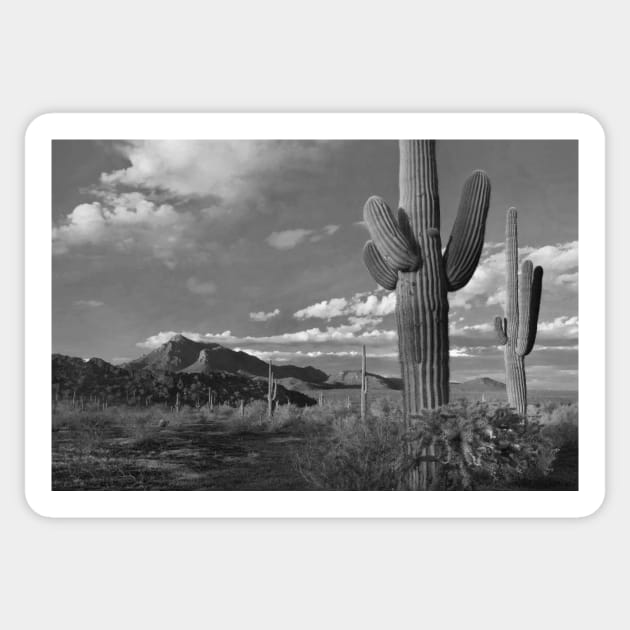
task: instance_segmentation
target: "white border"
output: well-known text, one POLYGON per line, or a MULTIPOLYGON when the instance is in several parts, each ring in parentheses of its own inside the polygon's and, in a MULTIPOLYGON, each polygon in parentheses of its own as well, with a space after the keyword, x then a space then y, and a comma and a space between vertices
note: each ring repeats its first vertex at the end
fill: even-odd
POLYGON ((605 149, 604 130, 594 118, 583 114, 192 114, 45 114, 32 121, 26 132, 25 355, 25 489, 28 505, 39 515, 51 517, 578 517, 590 515, 600 507, 605 497, 605 149), (51 407, 49 397, 40 395, 50 388, 50 360, 41 361, 51 353, 51 139, 387 139, 427 137, 441 139, 579 139, 579 303, 580 327, 579 378, 580 425, 579 492, 273 492, 239 491, 176 492, 102 491, 77 492, 51 491, 51 407))

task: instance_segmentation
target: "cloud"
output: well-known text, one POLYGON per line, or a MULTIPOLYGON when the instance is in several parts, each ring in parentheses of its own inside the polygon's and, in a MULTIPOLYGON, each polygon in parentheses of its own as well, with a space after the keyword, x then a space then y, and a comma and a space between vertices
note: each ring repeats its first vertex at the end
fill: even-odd
POLYGON ((104 305, 104 302, 96 300, 78 300, 74 302, 75 305, 83 307, 87 307, 94 308, 99 307, 104 305))
POLYGON ((268 173, 282 171, 285 176, 289 172, 313 169, 329 151, 326 143, 313 141, 276 141, 147 140, 126 142, 118 145, 117 150, 131 163, 128 167, 101 175, 101 183, 108 186, 128 186, 154 190, 165 190, 177 196, 216 196, 229 205, 237 201, 256 201, 255 190, 261 186, 261 177, 268 173))
POLYGON ((322 301, 295 312, 293 316, 299 320, 314 318, 329 320, 333 318, 342 316, 373 317, 381 318, 387 315, 394 313, 396 304, 396 294, 392 292, 382 293, 379 289, 379 294, 365 293, 357 293, 351 299, 341 298, 334 298, 322 301))
MULTIPOLYGON (((475 306, 503 305, 505 301, 505 248, 495 243, 486 244, 479 264, 469 283, 460 290, 449 295, 450 306, 469 309, 475 306)), ((578 241, 572 241, 538 248, 528 247, 519 248, 519 262, 529 259, 536 265, 542 265, 544 272, 543 287, 555 286, 573 291, 577 290, 578 278, 578 241)))
POLYGON ((263 322, 267 321, 279 315, 281 311, 277 308, 270 312, 259 311, 259 312, 249 312, 249 318, 254 321, 263 322))
POLYGON ((294 229, 278 232, 273 232, 266 238, 266 242, 273 247, 280 250, 292 249, 305 240, 308 235, 312 233, 312 230, 304 229, 294 229))
POLYGON ((64 223, 53 228, 52 234, 54 255, 67 254, 71 249, 86 247, 108 247, 119 253, 134 251, 147 252, 164 263, 168 268, 174 268, 177 263, 176 251, 187 242, 187 235, 196 233, 195 226, 198 220, 190 213, 176 211, 172 205, 166 204, 159 205, 147 199, 141 193, 126 193, 119 195, 110 195, 100 201, 77 205, 68 215, 64 223))
POLYGON ((317 242, 328 236, 333 235, 339 228, 339 226, 330 224, 319 230, 299 228, 286 230, 278 232, 273 232, 265 239, 268 244, 276 249, 283 250, 291 249, 295 247, 306 240, 313 242, 317 242))
POLYGON ((216 291, 216 286, 213 282, 209 281, 200 281, 194 276, 189 278, 186 282, 186 286, 190 292, 194 293, 194 294, 206 296, 214 294, 216 291))
POLYGON ((346 314, 349 303, 345 298, 334 298, 330 300, 325 300, 302 309, 295 312, 293 316, 297 319, 303 319, 316 318, 329 320, 346 314))
POLYGON ((539 322, 538 329, 537 339, 578 339, 579 331, 579 318, 576 316, 560 316, 551 321, 545 322, 539 322))
MULTIPOLYGON (((224 235, 230 228, 255 211, 273 214, 289 199, 296 204, 313 174, 333 149, 336 143, 313 141, 170 141, 131 141, 118 143, 114 149, 129 161, 128 167, 101 174, 98 185, 87 190, 96 200, 75 206, 53 229, 53 253, 58 256, 83 248, 91 252, 104 248, 127 254, 149 255, 159 260, 170 269, 187 262, 207 263, 213 246, 225 244, 224 235)), ((302 238, 318 240, 334 233, 339 227, 331 224, 320 230, 309 230, 302 238)))
POLYGON ((153 349, 161 345, 177 334, 181 334, 196 341, 201 341, 243 345, 250 343, 279 346, 295 344, 316 344, 339 343, 364 344, 372 346, 376 346, 391 342, 396 339, 396 330, 380 330, 372 327, 376 321, 365 318, 350 318, 350 322, 336 327, 314 328, 268 336, 236 336, 229 330, 218 333, 202 333, 187 331, 178 332, 172 331, 158 333, 137 344, 139 347, 153 349))

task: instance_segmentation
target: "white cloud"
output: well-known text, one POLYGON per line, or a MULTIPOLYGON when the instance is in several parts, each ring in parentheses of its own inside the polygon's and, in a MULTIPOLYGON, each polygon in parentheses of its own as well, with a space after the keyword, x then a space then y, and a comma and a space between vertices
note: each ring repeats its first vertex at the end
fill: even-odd
POLYGON ((259 311, 259 312, 249 312, 249 318, 254 321, 263 322, 267 321, 279 315, 281 311, 277 308, 270 312, 259 311))
POLYGON ((332 298, 334 299, 322 301, 295 312, 293 316, 297 319, 317 318, 330 320, 332 318, 341 316, 346 314, 348 305, 348 301, 344 298, 332 298))
MULTIPOLYGON (((470 282, 460 290, 449 295, 450 306, 467 309, 477 305, 503 305, 505 301, 505 252, 504 247, 499 248, 495 242, 486 245, 480 262, 470 282)), ((553 285, 571 290, 577 290, 578 276, 578 241, 543 246, 539 248, 525 247, 519 249, 519 260, 521 264, 526 259, 530 259, 534 265, 541 265, 544 271, 543 288, 553 285)))
POLYGON ((261 175, 272 172, 312 168, 320 162, 327 152, 327 143, 308 141, 271 141, 150 140, 127 142, 118 146, 118 151, 131 162, 129 167, 101 175, 101 182, 106 185, 136 186, 153 190, 166 190, 178 196, 216 196, 229 203, 246 199, 252 201, 261 175))
POLYGON ((316 242, 321 240, 327 236, 331 236, 340 229, 340 225, 328 224, 318 232, 317 232, 308 239, 312 242, 316 242))
POLYGON ((90 299, 91 300, 78 300, 73 303, 78 306, 94 308, 99 307, 104 305, 104 302, 90 299))
POLYGON ((381 294, 359 293, 349 299, 343 298, 334 298, 316 303, 294 313, 294 317, 301 320, 312 318, 329 320, 336 317, 344 316, 367 317, 384 317, 395 312, 396 296, 395 292, 378 292, 381 294))
POLYGON ((277 249, 284 250, 291 249, 308 239, 311 242, 317 242, 328 236, 332 235, 339 230, 339 226, 330 224, 319 230, 299 228, 286 230, 277 232, 272 232, 265 240, 271 246, 277 249))
POLYGON ((232 334, 229 330, 218 333, 202 333, 186 331, 179 333, 172 331, 158 333, 137 344, 140 347, 152 349, 161 345, 177 334, 181 334, 193 340, 201 341, 243 345, 252 343, 266 345, 316 344, 337 343, 347 343, 358 345, 364 344, 374 346, 390 343, 396 340, 396 331, 375 329, 365 330, 365 328, 374 324, 375 320, 364 318, 351 318, 350 323, 324 329, 314 328, 299 331, 268 336, 244 336, 240 337, 232 334))
POLYGON ((545 322, 539 322, 537 338, 542 340, 551 338, 570 339, 577 339, 579 334, 579 318, 576 316, 560 316, 551 321, 545 322))
POLYGON ((313 230, 303 229, 294 229, 277 232, 273 232, 266 238, 266 242, 273 247, 280 250, 292 249, 305 240, 307 236, 311 234, 313 230))
MULTIPOLYGON (((266 361, 271 360, 284 362, 304 358, 310 359, 317 358, 331 358, 360 357, 362 352, 358 350, 344 351, 321 351, 317 350, 311 351, 305 351, 297 350, 293 351, 279 350, 261 350, 257 349, 236 347, 235 350, 242 351, 266 361)), ((367 358, 398 358, 398 352, 380 352, 376 351, 366 353, 367 358)))
POLYGON ((186 286, 190 292, 198 295, 202 295, 206 296, 214 294, 216 291, 216 286, 213 282, 209 281, 200 281, 194 276, 189 278, 186 282, 186 286))
POLYGON ((127 193, 119 195, 108 195, 101 201, 78 205, 68 214, 64 223, 53 228, 53 253, 57 255, 65 254, 72 249, 87 246, 108 246, 121 253, 136 250, 147 252, 164 263, 167 267, 172 268, 177 264, 176 252, 187 240, 186 235, 195 233, 196 218, 189 213, 178 212, 169 204, 158 205, 138 193, 127 193))

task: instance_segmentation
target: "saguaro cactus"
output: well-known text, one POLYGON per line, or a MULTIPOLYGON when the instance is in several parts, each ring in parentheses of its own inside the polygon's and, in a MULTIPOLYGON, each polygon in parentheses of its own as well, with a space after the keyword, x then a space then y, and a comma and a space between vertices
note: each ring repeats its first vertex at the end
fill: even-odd
POLYGON ((367 412, 367 397, 368 389, 367 370, 366 351, 366 347, 367 346, 363 345, 362 350, 362 363, 361 386, 361 419, 365 420, 367 412))
POLYGON ((505 318, 495 317, 495 327, 499 343, 505 346, 504 351, 508 402, 520 415, 527 416, 527 395, 524 359, 532 350, 536 338, 542 287, 543 268, 538 266, 534 269, 531 260, 524 260, 519 281, 518 266, 517 210, 509 207, 506 218, 506 295, 505 318))
POLYGON ((364 206, 364 218, 372 238, 364 247, 364 261, 374 280, 384 288, 396 291, 397 300, 396 313, 400 364, 403 382, 405 417, 409 418, 424 408, 433 408, 449 402, 449 383, 448 292, 458 290, 467 284, 476 269, 484 242, 485 225, 490 197, 490 182, 484 171, 475 171, 465 182, 457 216, 446 249, 442 252, 440 232, 440 212, 434 140, 400 140, 399 145, 400 156, 399 185, 400 200, 397 220, 383 199, 371 196, 364 206))
POLYGON ((277 382, 273 376, 272 363, 273 362, 269 361, 268 370, 268 392, 267 396, 268 406, 267 415, 270 420, 273 415, 273 405, 277 398, 277 382))

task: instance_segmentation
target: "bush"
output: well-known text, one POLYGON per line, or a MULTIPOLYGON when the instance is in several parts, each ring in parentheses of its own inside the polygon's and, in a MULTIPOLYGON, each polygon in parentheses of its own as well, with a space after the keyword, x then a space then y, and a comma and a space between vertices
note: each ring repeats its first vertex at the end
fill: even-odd
POLYGON ((475 402, 460 401, 435 410, 426 410, 406 435, 406 439, 410 444, 408 451, 413 454, 406 457, 405 466, 407 470, 417 467, 427 456, 427 452, 435 452, 438 465, 438 478, 431 480, 435 490, 466 490, 489 486, 496 488, 508 485, 519 480, 530 479, 547 475, 551 470, 557 451, 550 440, 543 435, 541 423, 531 419, 524 425, 522 417, 508 406, 475 402))
POLYGON ((543 427, 543 434, 552 441, 553 445, 558 448, 577 448, 578 444, 578 406, 574 403, 569 404, 548 405, 540 412, 539 419, 543 427))
POLYGON ((333 419, 331 424, 332 436, 321 436, 312 438, 296 452, 295 460, 298 471, 316 489, 346 490, 393 490, 398 486, 399 472, 399 463, 404 425, 389 418, 378 419, 370 416, 364 423, 355 413, 333 419))
POLYGON ((497 489, 519 480, 535 478, 549 474, 557 451, 549 438, 544 435, 540 422, 531 421, 525 426, 521 417, 508 407, 477 402, 460 401, 435 410, 425 410, 408 429, 404 425, 400 408, 391 408, 389 415, 380 418, 370 417, 364 422, 355 416, 333 421, 331 437, 324 439, 311 439, 296 453, 296 465, 301 475, 316 488, 346 490, 375 490, 418 489, 418 479, 426 478, 429 468, 433 473, 430 484, 434 490, 471 490, 490 487, 497 489))

